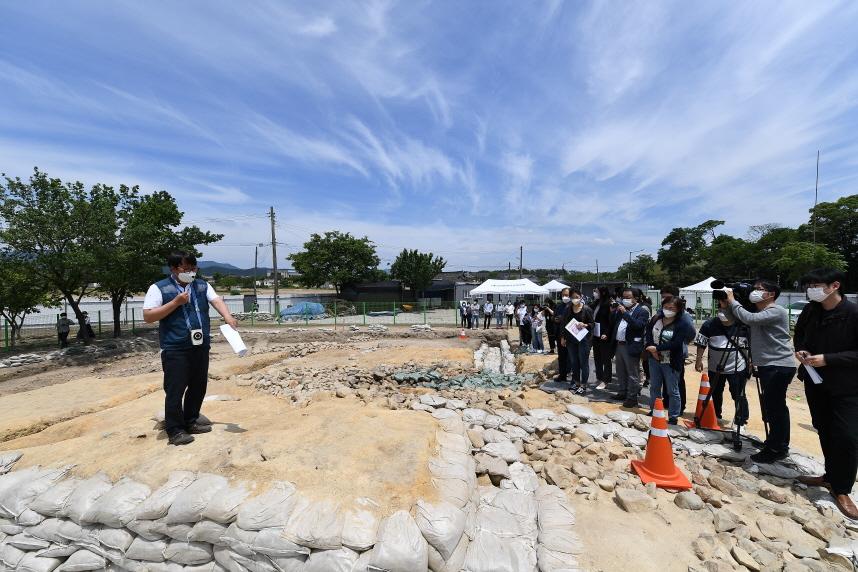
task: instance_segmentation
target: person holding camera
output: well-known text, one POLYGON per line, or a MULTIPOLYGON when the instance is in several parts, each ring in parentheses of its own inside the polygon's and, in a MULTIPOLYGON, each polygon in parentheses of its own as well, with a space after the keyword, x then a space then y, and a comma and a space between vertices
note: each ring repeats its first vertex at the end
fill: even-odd
POLYGON ((655 400, 662 397, 669 397, 668 408, 668 423, 675 425, 681 412, 679 390, 679 373, 684 367, 684 341, 688 336, 689 323, 684 320, 685 299, 673 297, 664 302, 661 310, 653 320, 649 322, 646 334, 646 350, 650 364, 650 411, 653 411, 655 400))
POLYGON ((174 445, 184 445, 194 441, 193 434, 211 432, 211 426, 197 423, 206 391, 209 364, 210 334, 209 305, 213 306, 231 327, 236 328, 237 323, 224 302, 207 282, 196 278, 197 268, 196 256, 180 251, 168 255, 167 264, 171 272, 170 276, 150 286, 144 299, 143 310, 144 321, 150 323, 159 322, 159 339, 164 376, 165 406, 165 421, 168 443, 174 445))
POLYGON ((749 373, 747 360, 748 330, 745 324, 738 322, 722 310, 716 316, 705 321, 698 332, 694 342, 697 348, 695 367, 696 372, 704 372, 703 355, 708 349, 708 373, 711 383, 711 393, 717 418, 722 419, 723 395, 725 386, 729 387, 730 394, 735 404, 734 426, 746 426, 749 416, 749 410, 745 389, 749 373))
POLYGON ((640 289, 628 287, 624 289, 617 310, 617 317, 614 338, 617 342, 615 355, 616 361, 615 365, 619 389, 618 393, 612 397, 616 400, 623 400, 622 406, 629 408, 638 406, 638 398, 640 391, 640 363, 641 355, 644 349, 644 339, 647 325, 650 318, 650 311, 640 303, 642 295, 640 289))
POLYGON ((748 296, 748 301, 756 307, 756 313, 745 309, 736 299, 732 289, 725 288, 726 300, 719 301, 720 306, 749 327, 752 364, 757 371, 762 389, 761 405, 764 419, 769 425, 769 432, 763 450, 751 456, 752 461, 760 463, 772 463, 788 456, 790 436, 790 416, 786 401, 787 389, 796 372, 789 329, 789 318, 787 309, 775 303, 781 291, 777 284, 764 280, 757 280, 748 296))
POLYGON ((820 476, 798 477, 805 484, 825 487, 830 490, 839 509, 849 518, 858 520, 858 509, 849 496, 858 474, 858 361, 858 306, 846 300, 841 290, 846 278, 843 272, 833 269, 818 269, 810 272, 803 280, 810 301, 802 311, 796 324, 794 338, 795 356, 801 364, 799 378, 803 380, 813 426, 817 430, 825 462, 825 473, 820 476), (811 366, 819 378, 815 380, 807 368, 811 366))

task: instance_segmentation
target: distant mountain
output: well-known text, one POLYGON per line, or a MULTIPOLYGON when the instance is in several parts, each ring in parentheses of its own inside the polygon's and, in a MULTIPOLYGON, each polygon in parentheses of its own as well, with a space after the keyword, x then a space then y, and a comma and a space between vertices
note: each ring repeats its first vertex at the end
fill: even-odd
MULTIPOLYGON (((254 268, 242 269, 232 265, 214 265, 204 266, 200 263, 198 266, 202 274, 210 277, 217 273, 226 276, 234 276, 249 277, 254 275, 254 268)), ((257 267, 256 274, 260 279, 265 277, 273 269, 266 267, 257 267)))
POLYGON ((198 261, 198 268, 202 269, 206 269, 212 267, 217 267, 227 269, 240 270, 239 268, 233 265, 228 263, 224 263, 213 261, 198 261))

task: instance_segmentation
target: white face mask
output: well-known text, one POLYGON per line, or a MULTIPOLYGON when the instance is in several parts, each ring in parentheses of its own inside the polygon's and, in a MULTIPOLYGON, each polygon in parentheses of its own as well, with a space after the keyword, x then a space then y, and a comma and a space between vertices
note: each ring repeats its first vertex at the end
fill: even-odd
POLYGON ((809 300, 816 302, 821 302, 825 300, 832 292, 825 294, 825 287, 812 287, 807 289, 807 296, 809 300))
POLYGON ((749 295, 749 301, 753 303, 758 303, 763 301, 765 297, 765 292, 760 290, 753 290, 749 295))
POLYGON ((598 292, 594 292, 593 294, 593 298, 596 300, 600 299, 599 298, 599 294, 598 292))
POLYGON ((622 304, 627 308, 631 308, 634 304, 634 300, 630 299, 624 299, 626 298, 622 299, 622 304))
POLYGON ((196 276, 195 270, 190 272, 182 272, 178 273, 177 277, 179 281, 185 284, 192 283, 196 276))
POLYGON ((570 301, 570 297, 566 296, 564 296, 563 295, 562 300, 565 303, 569 303, 570 301))
POLYGON ((663 312, 665 318, 671 318, 675 316, 676 315, 676 311, 664 309, 663 312))
POLYGON ((579 298, 572 298, 571 301, 573 305, 577 305, 581 304, 581 299, 579 298))

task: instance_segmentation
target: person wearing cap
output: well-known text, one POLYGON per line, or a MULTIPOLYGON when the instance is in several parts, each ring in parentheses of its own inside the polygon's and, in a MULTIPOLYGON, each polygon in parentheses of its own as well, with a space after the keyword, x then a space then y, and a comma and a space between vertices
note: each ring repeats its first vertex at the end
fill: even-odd
POLYGON ((67 318, 67 312, 62 312, 59 317, 57 324, 58 340, 62 349, 68 347, 68 338, 70 331, 70 327, 73 322, 67 318))
POLYGON ((735 404, 734 426, 745 426, 749 417, 749 411, 745 388, 749 375, 748 360, 748 327, 725 313, 722 309, 715 317, 710 318, 703 323, 695 338, 694 343, 697 348, 695 368, 697 372, 704 372, 703 355, 708 347, 708 363, 707 368, 711 386, 711 393, 717 418, 722 419, 723 394, 725 386, 729 387, 730 394, 735 404))
POLYGON ((211 431, 211 426, 198 423, 201 407, 206 393, 209 362, 210 336, 209 305, 213 306, 231 327, 236 328, 237 322, 222 299, 207 282, 196 277, 197 267, 196 256, 180 251, 169 255, 167 259, 170 276, 150 286, 144 299, 143 310, 144 321, 148 323, 158 322, 165 395, 165 421, 168 443, 174 445, 184 445, 194 441, 193 435, 211 431))
POLYGON ((802 281, 806 285, 809 302, 803 309, 796 324, 794 339, 795 357, 800 363, 799 378, 803 381, 813 426, 817 431, 824 458, 825 470, 824 475, 799 477, 804 484, 825 487, 830 491, 839 510, 850 519, 858 519, 858 509, 850 496, 858 471, 858 373, 858 306, 845 298, 842 288, 846 281, 846 274, 836 269, 822 268, 810 272, 802 281), (811 366, 816 376, 811 376, 811 366))

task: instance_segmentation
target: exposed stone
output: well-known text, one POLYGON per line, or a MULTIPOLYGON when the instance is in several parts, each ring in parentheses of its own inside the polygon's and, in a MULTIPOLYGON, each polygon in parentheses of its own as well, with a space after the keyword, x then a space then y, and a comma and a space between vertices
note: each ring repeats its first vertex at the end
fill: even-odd
POLYGON ((646 512, 655 509, 655 501, 643 492, 637 490, 625 488, 617 488, 615 491, 615 497, 621 508, 627 512, 631 513, 646 512))
POLYGON ((806 544, 797 542, 793 542, 790 547, 789 552, 795 556, 800 559, 805 558, 810 558, 815 559, 819 558, 817 550, 810 546, 806 544))
POLYGON ((596 479, 595 482, 601 489, 607 492, 612 492, 615 488, 616 484, 613 479, 607 479, 604 478, 600 479, 596 479))
POLYGON ((702 534, 692 542, 692 548, 699 559, 705 561, 711 559, 717 545, 717 541, 714 535, 706 533, 707 534, 702 534))
POLYGON ((676 495, 674 499, 674 503, 681 508, 688 510, 700 510, 704 508, 705 504, 701 498, 698 495, 691 491, 683 491, 676 495))
POLYGON ((572 471, 577 475, 594 481, 600 476, 600 471, 596 467, 591 464, 578 461, 572 463, 572 471))
POLYGON ((710 476, 709 481, 712 487, 731 497, 740 497, 742 493, 736 486, 720 477, 710 476))
POLYGON ((734 546, 731 551, 731 553, 738 563, 754 572, 758 572, 760 570, 760 566, 748 552, 738 546, 734 546))
POLYGON ((518 415, 526 415, 529 409, 523 399, 517 398, 512 398, 503 402, 504 405, 513 411, 518 415))
POLYGON ((808 533, 826 542, 837 536, 837 529, 829 520, 819 517, 817 517, 804 524, 803 529, 808 533))
POLYGON ((548 482, 557 486, 563 489, 567 489, 573 487, 575 483, 569 470, 559 465, 552 463, 546 463, 544 466, 544 471, 548 482))
POLYGON ((470 429, 472 430, 467 430, 468 437, 471 442, 473 447, 479 449, 485 446, 485 442, 483 438, 483 432, 481 431, 470 429))
POLYGON ((740 525, 734 514, 724 509, 715 511, 714 516, 714 524, 716 532, 728 532, 740 525))

